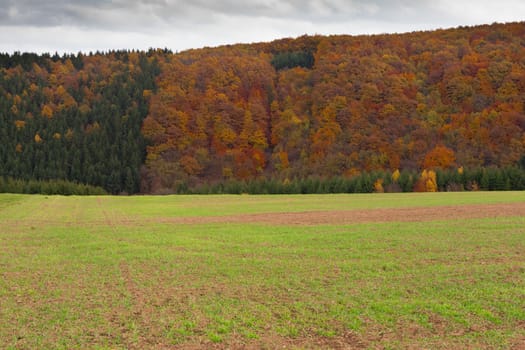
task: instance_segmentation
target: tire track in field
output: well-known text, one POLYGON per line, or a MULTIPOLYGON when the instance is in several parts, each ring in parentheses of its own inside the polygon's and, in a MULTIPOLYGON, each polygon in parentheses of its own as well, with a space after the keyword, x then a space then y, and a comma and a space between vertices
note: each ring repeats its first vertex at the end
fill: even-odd
POLYGON ((110 216, 105 208, 105 207, 103 204, 103 199, 100 197, 98 197, 97 200, 97 205, 101 212, 103 217, 103 221, 106 225, 107 226, 111 228, 114 233, 116 233, 116 228, 114 223, 111 219, 110 216))
POLYGON ((126 309, 118 309, 114 310, 110 320, 116 324, 121 323, 124 319, 128 324, 132 321, 133 327, 120 327, 123 334, 124 342, 127 349, 137 349, 166 348, 157 343, 163 336, 164 328, 159 328, 157 318, 156 320, 155 306, 151 302, 151 295, 147 295, 141 286, 133 278, 132 267, 124 260, 119 263, 120 274, 123 280, 125 290, 127 291, 130 304, 126 309))

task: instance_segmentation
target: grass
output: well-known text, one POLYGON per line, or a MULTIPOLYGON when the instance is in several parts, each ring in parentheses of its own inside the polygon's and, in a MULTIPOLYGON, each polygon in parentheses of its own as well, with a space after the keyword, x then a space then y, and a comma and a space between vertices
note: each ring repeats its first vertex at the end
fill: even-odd
POLYGON ((167 224, 155 218, 297 211, 422 207, 493 203, 525 203, 525 192, 372 195, 100 197, 80 197, 0 195, 0 348, 88 348, 101 349, 179 347, 250 347, 331 348, 346 343, 358 348, 511 348, 525 343, 525 220, 523 216, 419 222, 365 223, 349 225, 292 226, 252 224, 167 224))

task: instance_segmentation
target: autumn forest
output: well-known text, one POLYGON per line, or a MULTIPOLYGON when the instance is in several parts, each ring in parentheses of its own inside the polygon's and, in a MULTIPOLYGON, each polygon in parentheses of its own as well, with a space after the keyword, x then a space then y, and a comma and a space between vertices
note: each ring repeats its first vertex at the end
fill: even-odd
POLYGON ((166 49, 59 55, 19 53, 0 55, 0 191, 38 192, 72 183, 110 193, 281 193, 525 189, 525 22, 410 33, 360 36, 308 36, 265 43, 233 45, 174 53, 166 49))

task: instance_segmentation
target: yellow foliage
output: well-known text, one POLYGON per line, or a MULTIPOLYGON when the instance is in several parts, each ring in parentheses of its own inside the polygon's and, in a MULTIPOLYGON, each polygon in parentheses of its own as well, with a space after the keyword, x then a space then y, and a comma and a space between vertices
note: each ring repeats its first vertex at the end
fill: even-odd
POLYGON ((218 137, 221 141, 222 142, 228 145, 232 145, 235 141, 237 137, 235 131, 228 127, 224 127, 224 128, 218 131, 218 137))
POLYGON ((289 167, 289 162, 288 153, 284 151, 280 151, 282 152, 279 152, 279 157, 281 169, 285 169, 289 167))
POLYGON ((23 129, 25 127, 26 123, 25 121, 21 120, 15 120, 15 122, 14 122, 17 129, 18 130, 23 129))
POLYGON ((67 94, 67 92, 65 88, 64 89, 63 85, 61 85, 56 88, 56 95, 60 97, 65 96, 63 95, 67 94))
POLYGON ((428 173, 428 177, 435 183, 437 183, 436 176, 436 175, 435 171, 431 170, 429 170, 428 173))
POLYGON ((417 107, 416 108, 417 112, 421 114, 423 114, 427 107, 426 104, 422 103, 418 103, 417 107))
POLYGON ((427 171, 426 169, 422 171, 421 179, 425 184, 426 192, 437 192, 437 183, 436 174, 433 170, 429 170, 427 171))
POLYGON ((39 89, 38 86, 33 83, 32 83, 29 88, 31 92, 35 93, 39 89))
POLYGON ((81 104, 79 107, 79 109, 80 113, 85 114, 89 113, 91 110, 90 106, 86 104, 81 104))
POLYGON ((143 90, 143 97, 146 99, 148 99, 153 95, 152 90, 143 90))
POLYGON ((41 112, 42 116, 51 119, 53 115, 53 109, 47 104, 43 106, 41 112))
POLYGON ((393 182, 397 182, 400 176, 400 172, 399 169, 397 169, 392 173, 391 177, 393 182))
POLYGON ((74 131, 71 129, 69 127, 65 135, 65 136, 67 140, 71 141, 74 135, 74 131))
POLYGON ((225 167, 222 169, 222 173, 223 177, 227 178, 231 178, 233 176, 233 172, 231 168, 229 167, 225 167))
POLYGON ((429 192, 437 192, 437 188, 436 184, 433 180, 429 178, 426 182, 426 191, 429 192))
POLYGON ((19 143, 17 144, 15 149, 17 153, 21 153, 23 148, 22 149, 22 145, 19 143))
POLYGON ((50 74, 48 78, 49 83, 52 87, 53 86, 57 84, 57 76, 54 74, 50 74))
POLYGON ((396 109, 394 105, 388 103, 387 105, 386 103, 380 113, 382 117, 387 117, 393 115, 396 111, 396 109))
POLYGON ((37 143, 41 143, 43 141, 39 134, 37 132, 34 137, 35 142, 37 143))
POLYGON ((384 193, 383 183, 383 179, 377 179, 374 184, 374 192, 377 193, 384 193))
POLYGON ((13 103, 16 105, 17 105, 21 104, 22 100, 22 99, 19 95, 15 95, 13 99, 13 103))
POLYGON ((95 122, 86 126, 85 131, 88 134, 98 131, 100 128, 100 127, 99 123, 95 121, 95 122))
POLYGON ((458 174, 461 175, 464 173, 464 168, 463 167, 459 167, 458 170, 458 174))
POLYGON ((437 192, 438 188, 437 183, 436 174, 433 170, 423 170, 420 177, 414 188, 415 193, 416 192, 437 192))
POLYGON ((57 140, 61 139, 61 134, 59 133, 54 133, 53 138, 57 140))
POLYGON ((34 74, 38 77, 43 78, 41 79, 46 79, 48 74, 47 70, 41 68, 37 63, 33 63, 33 66, 32 66, 34 74))
POLYGON ((264 150, 264 149, 268 147, 268 145, 266 141, 266 137, 264 134, 264 132, 258 129, 253 132, 250 142, 254 147, 258 147, 264 150))
POLYGON ((58 109, 59 110, 67 109, 71 108, 76 107, 78 106, 76 101, 71 95, 66 92, 65 94, 61 96, 61 101, 63 102, 59 104, 58 109))

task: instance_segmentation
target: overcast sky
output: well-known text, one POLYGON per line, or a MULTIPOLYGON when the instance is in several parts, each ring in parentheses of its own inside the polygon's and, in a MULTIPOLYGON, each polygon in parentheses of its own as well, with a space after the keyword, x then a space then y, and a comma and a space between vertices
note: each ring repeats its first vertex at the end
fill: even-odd
POLYGON ((190 1, 176 0, 0 0, 0 52, 84 52, 113 49, 147 49, 151 47, 166 47, 176 51, 193 48, 226 44, 260 42, 286 37, 295 37, 305 34, 365 34, 402 32, 471 25, 525 20, 525 0, 281 0, 194 0, 190 1))

